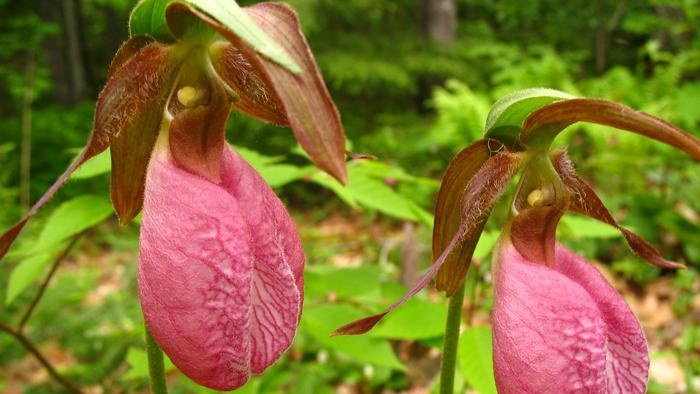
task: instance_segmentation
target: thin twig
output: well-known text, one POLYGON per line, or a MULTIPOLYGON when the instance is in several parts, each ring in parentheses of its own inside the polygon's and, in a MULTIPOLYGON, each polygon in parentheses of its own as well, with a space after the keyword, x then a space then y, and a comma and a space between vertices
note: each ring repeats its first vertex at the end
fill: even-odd
POLYGON ((26 310, 18 325, 17 332, 22 333, 25 325, 44 293, 49 283, 60 264, 68 255, 83 233, 79 233, 73 237, 68 245, 64 250, 53 262, 50 271, 42 283, 38 292, 26 310))
POLYGON ((69 391, 73 393, 82 393, 79 389, 59 374, 56 370, 29 339, 20 332, 12 328, 1 322, 0 323, 0 330, 4 331, 16 338, 42 365, 52 377, 52 378, 63 386, 69 391))

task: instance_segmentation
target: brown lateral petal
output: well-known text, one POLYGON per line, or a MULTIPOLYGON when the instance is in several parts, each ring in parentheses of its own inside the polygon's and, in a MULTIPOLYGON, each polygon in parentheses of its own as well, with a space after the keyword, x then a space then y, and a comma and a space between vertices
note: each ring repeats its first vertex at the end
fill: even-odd
POLYGON ((282 126, 289 126, 289 122, 286 116, 284 107, 275 91, 268 89, 262 77, 242 53, 231 44, 227 43, 222 45, 212 57, 212 62, 218 74, 235 92, 240 98, 232 104, 235 109, 268 122, 282 126))
POLYGON ((649 262, 661 268, 684 268, 683 264, 671 261, 665 259, 658 250, 638 235, 620 226, 615 220, 594 191, 591 186, 576 173, 572 164, 565 152, 561 151, 553 155, 552 160, 555 168, 560 175, 563 182, 569 188, 573 195, 569 210, 586 215, 590 217, 615 227, 622 233, 631 249, 640 257, 649 262))
POLYGON ((663 120, 620 104, 598 99, 572 99, 553 103, 534 112, 527 117, 524 123, 520 138, 523 143, 527 145, 539 141, 550 141, 565 128, 576 122, 583 121, 605 125, 633 132, 665 143, 684 151, 696 160, 700 160, 700 140, 686 132, 663 120))
MULTIPOLYGON (((244 8, 258 26, 282 47, 302 69, 301 74, 293 74, 276 63, 261 56, 239 36, 227 29, 213 18, 195 8, 189 7, 189 11, 216 30, 232 43, 248 61, 252 68, 257 71, 269 92, 275 92, 281 103, 289 123, 302 147, 308 153, 311 160, 322 169, 343 183, 347 180, 345 161, 345 136, 339 114, 328 92, 312 53, 300 28, 297 15, 291 7, 282 3, 260 3, 253 6, 244 8)), ((242 93, 241 97, 255 93, 242 93)), ((187 7, 174 4, 170 6, 187 7)), ((220 63, 217 68, 223 67, 220 63)))
POLYGON ((153 43, 144 45, 143 37, 135 37, 122 45, 110 66, 111 75, 105 87, 98 98, 93 129, 86 145, 79 155, 34 205, 30 209, 20 221, 0 236, 0 259, 3 258, 29 219, 42 207, 46 204, 79 166, 108 147, 127 125, 136 111, 139 103, 149 93, 160 89, 162 78, 162 69, 167 67, 168 52, 166 48, 158 44, 153 43), (119 104, 120 100, 128 102, 119 104), (134 96, 141 99, 133 100, 134 96))
POLYGON ((212 95, 212 99, 209 104, 192 108, 186 108, 176 115, 170 126, 169 141, 171 152, 176 163, 186 170, 216 183, 220 182, 221 165, 225 142, 225 131, 229 113, 228 100, 225 92, 221 91, 212 95))
MULTIPOLYGON (((493 153, 503 149, 503 145, 495 140, 482 139, 476 142, 459 152, 452 160, 445 171, 435 205, 435 215, 432 242, 433 261, 436 261, 449 244, 459 228, 461 207, 460 202, 467 184, 493 153)), ((459 287, 468 269, 475 246, 481 233, 480 229, 476 234, 476 239, 468 239, 458 247, 458 253, 452 253, 446 257, 443 267, 438 271, 436 278, 436 288, 440 291, 445 291, 447 296, 451 296, 459 287)))
MULTIPOLYGON (((460 203, 461 211, 461 222, 459 227, 448 244, 430 268, 404 296, 380 313, 348 324, 336 330, 332 335, 352 335, 365 333, 375 326, 383 316, 400 306, 411 297, 424 288, 437 273, 451 254, 467 240, 477 239, 484 222, 488 216, 493 205, 518 170, 522 161, 522 154, 502 151, 487 160, 473 176, 464 189, 460 203)), ((463 264, 468 265, 468 261, 463 264)))
POLYGON ((110 135, 112 168, 110 192, 112 201, 121 224, 127 224, 138 214, 142 206, 146 169, 163 120, 164 111, 180 66, 173 58, 168 47, 157 44, 151 44, 143 49, 127 63, 109 80, 98 101, 95 125, 103 134, 110 135))

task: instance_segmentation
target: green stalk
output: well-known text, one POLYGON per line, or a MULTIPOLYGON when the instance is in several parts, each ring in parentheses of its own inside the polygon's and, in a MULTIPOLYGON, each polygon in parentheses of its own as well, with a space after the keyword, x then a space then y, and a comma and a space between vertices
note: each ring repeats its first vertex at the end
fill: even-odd
POLYGON ((454 394, 454 379, 456 364, 457 351, 459 339, 461 317, 465 291, 465 283, 463 283, 455 293, 451 297, 449 302, 441 364, 440 379, 440 394, 454 394))
POLYGON ((151 394, 167 394, 167 390, 164 367, 163 354, 162 350, 153 338, 147 326, 145 328, 146 345, 150 382, 151 394))

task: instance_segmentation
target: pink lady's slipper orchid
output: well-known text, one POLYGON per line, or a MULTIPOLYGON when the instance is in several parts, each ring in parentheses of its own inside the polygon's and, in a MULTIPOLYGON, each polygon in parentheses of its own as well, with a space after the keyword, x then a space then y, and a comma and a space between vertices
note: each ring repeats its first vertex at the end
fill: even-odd
POLYGON ((584 214, 618 228, 636 255, 662 268, 677 268, 683 265, 664 259, 660 252, 637 235, 619 226, 589 185, 577 175, 564 150, 549 151, 553 138, 566 127, 578 121, 588 121, 635 132, 671 145, 700 161, 700 140, 664 121, 621 105, 597 99, 581 99, 550 89, 529 89, 512 94, 496 103, 487 120, 486 137, 459 152, 447 167, 437 199, 433 243, 434 265, 405 296, 382 312, 339 328, 335 334, 359 334, 368 331, 384 316, 436 278, 436 287, 451 296, 462 287, 475 247, 494 203, 517 174, 522 174, 512 202, 510 219, 503 229, 493 255, 494 290, 493 327, 493 354, 496 385, 500 393, 645 393, 649 361, 646 339, 639 322, 617 292, 591 264, 557 242, 555 238, 558 221, 567 210, 584 214))
POLYGON ((225 142, 224 135, 231 108, 275 124, 291 127, 303 149, 319 167, 342 182, 346 180, 344 134, 341 121, 291 7, 280 3, 264 3, 240 9, 234 1, 174 0, 164 9, 162 1, 142 0, 136 7, 131 20, 132 34, 142 21, 157 27, 159 17, 170 30, 169 44, 136 34, 119 49, 110 67, 109 78, 97 102, 94 130, 83 152, 19 223, 0 236, 0 259, 4 256, 28 220, 44 205, 77 167, 110 146, 112 163, 111 198, 121 223, 129 223, 143 208, 138 283, 141 302, 148 330, 181 371, 201 385, 220 390, 230 390, 244 385, 252 374, 262 373, 293 343, 302 308, 304 255, 297 230, 286 209, 260 175, 225 142))

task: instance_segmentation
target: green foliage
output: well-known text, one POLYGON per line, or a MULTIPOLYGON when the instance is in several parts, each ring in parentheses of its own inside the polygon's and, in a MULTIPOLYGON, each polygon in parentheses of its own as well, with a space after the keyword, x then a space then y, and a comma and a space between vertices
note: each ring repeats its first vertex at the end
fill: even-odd
POLYGON ((493 372, 492 341, 491 329, 488 327, 471 327, 463 331, 460 337, 458 352, 458 364, 461 372, 467 381, 478 393, 483 394, 497 393, 493 372))

